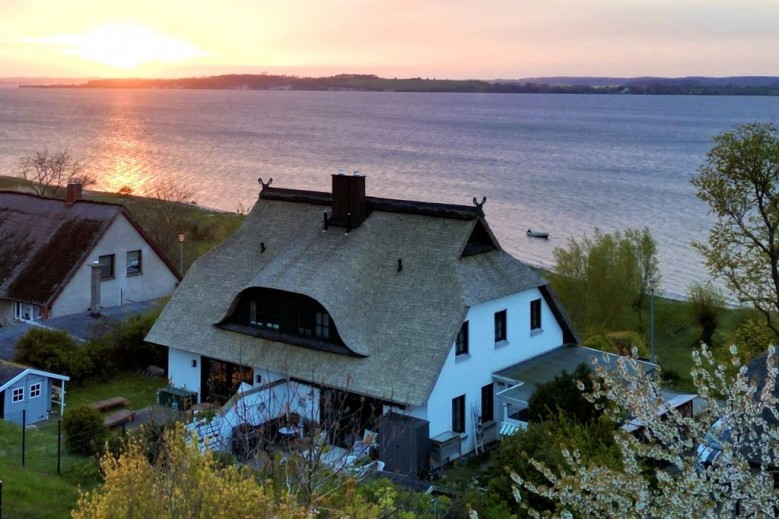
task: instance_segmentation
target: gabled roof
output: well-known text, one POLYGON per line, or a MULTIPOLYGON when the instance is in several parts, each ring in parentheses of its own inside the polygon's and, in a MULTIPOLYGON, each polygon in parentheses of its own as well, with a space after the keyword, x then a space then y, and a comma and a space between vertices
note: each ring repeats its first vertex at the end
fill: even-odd
POLYGON ((51 304, 77 270, 88 263, 91 251, 112 224, 120 215, 124 215, 165 262, 173 273, 178 273, 175 268, 145 235, 122 205, 79 200, 70 205, 59 199, 46 198, 26 193, 0 191, 0 298, 44 305, 51 304))
POLYGON ((500 249, 496 241, 493 249, 478 254, 462 255, 473 231, 479 224, 491 235, 478 207, 423 203, 367 197, 368 215, 361 225, 347 233, 343 227, 323 228, 323 211, 331 202, 331 194, 266 187, 239 232, 195 262, 147 337, 147 341, 249 366, 260 366, 302 380, 324 384, 391 401, 421 406, 426 402, 470 306, 544 285, 545 281, 536 272, 500 249), (322 304, 331 315, 343 341, 357 356, 338 355, 228 331, 214 325, 224 319, 239 292, 251 287, 265 287, 307 295, 322 304))
POLYGON ((13 363, 0 360, 0 392, 4 391, 23 377, 29 374, 33 374, 64 381, 71 380, 68 376, 61 375, 13 363))

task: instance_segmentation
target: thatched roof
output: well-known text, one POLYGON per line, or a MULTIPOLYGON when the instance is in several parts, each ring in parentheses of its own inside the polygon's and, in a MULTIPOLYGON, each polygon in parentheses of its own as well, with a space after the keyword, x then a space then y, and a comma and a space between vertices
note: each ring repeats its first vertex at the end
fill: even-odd
POLYGON ((347 234, 342 226, 323 230, 323 212, 331 202, 330 194, 266 188, 238 233, 195 262, 147 337, 150 342, 201 354, 209 357, 288 374, 295 379, 324 384, 391 401, 421 406, 426 402, 470 306, 546 284, 536 272, 501 250, 496 242, 475 254, 463 255, 472 233, 494 240, 479 208, 367 198, 368 216, 362 224, 347 234), (357 355, 340 355, 239 333, 218 327, 241 292, 250 287, 262 287, 303 294, 317 300, 329 312, 346 346, 357 355))

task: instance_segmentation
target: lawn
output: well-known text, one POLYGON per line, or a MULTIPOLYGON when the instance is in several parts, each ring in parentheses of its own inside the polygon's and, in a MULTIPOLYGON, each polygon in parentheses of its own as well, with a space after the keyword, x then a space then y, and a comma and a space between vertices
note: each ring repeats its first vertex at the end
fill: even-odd
MULTIPOLYGON (((28 428, 25 434, 25 465, 22 467, 22 428, 18 425, 0 420, 0 479, 2 483, 2 510, 7 517, 22 518, 50 517, 56 518, 69 516, 76 503, 79 488, 88 489, 100 481, 96 459, 67 454, 65 447, 64 431, 62 441, 61 474, 57 476, 57 424, 56 419, 42 426, 28 428)), ((164 378, 151 378, 133 373, 122 373, 103 383, 67 387, 66 400, 67 407, 94 402, 113 396, 123 396, 130 400, 130 408, 138 409, 154 403, 157 389, 167 384, 164 378)))

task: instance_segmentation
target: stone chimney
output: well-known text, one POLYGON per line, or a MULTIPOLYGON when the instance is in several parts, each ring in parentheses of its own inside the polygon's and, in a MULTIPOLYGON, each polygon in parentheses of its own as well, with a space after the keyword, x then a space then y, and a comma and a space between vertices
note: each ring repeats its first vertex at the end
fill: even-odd
POLYGON ((66 205, 71 206, 77 201, 82 199, 82 184, 79 183, 67 184, 66 195, 66 205))
POLYGON ((332 217, 328 220, 331 225, 347 227, 347 230, 358 227, 367 217, 366 201, 365 178, 356 170, 352 176, 345 175, 342 171, 337 175, 332 175, 332 217))
POLYGON ((90 266, 91 270, 91 296, 89 312, 90 316, 95 317, 100 316, 101 312, 101 287, 102 267, 99 261, 95 260, 90 266))

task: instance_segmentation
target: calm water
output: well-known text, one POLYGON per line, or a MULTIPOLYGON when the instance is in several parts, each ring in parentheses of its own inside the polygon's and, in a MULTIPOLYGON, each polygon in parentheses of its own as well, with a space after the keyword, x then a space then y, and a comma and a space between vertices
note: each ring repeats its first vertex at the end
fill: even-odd
POLYGON ((18 157, 39 149, 69 147, 73 155, 86 161, 100 180, 98 188, 114 192, 125 185, 142 194, 146 184, 158 177, 170 177, 195 188, 197 203, 227 210, 252 207, 259 191, 257 177, 274 178, 273 186, 329 190, 330 174, 341 168, 366 174, 369 195, 468 204, 475 197, 487 196, 485 211, 504 249, 533 264, 552 265, 552 249, 597 227, 606 230, 648 226, 659 244, 664 291, 684 295, 689 282, 708 278, 691 241, 705 239, 711 220, 687 181, 702 162, 714 135, 739 123, 779 119, 779 97, 726 97, 422 94, 331 92, 76 90, 0 89, 0 174, 13 174, 18 157), (551 231, 550 241, 527 239, 525 231, 529 228, 551 231))

